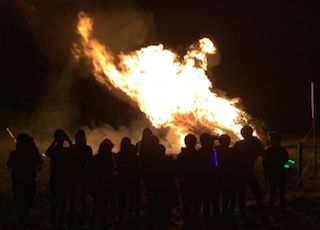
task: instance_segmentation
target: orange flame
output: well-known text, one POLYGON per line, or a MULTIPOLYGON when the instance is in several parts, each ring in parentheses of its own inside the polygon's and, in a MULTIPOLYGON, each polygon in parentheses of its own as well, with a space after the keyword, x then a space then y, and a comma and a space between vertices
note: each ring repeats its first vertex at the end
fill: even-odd
POLYGON ((247 122, 248 116, 245 112, 236 107, 237 99, 229 99, 220 97, 211 91, 213 85, 206 75, 207 65, 207 54, 215 54, 215 47, 211 40, 207 38, 200 39, 198 43, 191 46, 186 55, 182 58, 167 49, 161 44, 148 46, 127 54, 121 54, 116 57, 119 62, 115 65, 115 56, 103 45, 98 42, 92 35, 93 21, 85 13, 79 13, 78 31, 82 38, 82 48, 83 52, 92 62, 96 79, 103 84, 119 88, 133 100, 156 128, 163 128, 168 127, 175 130, 182 140, 186 134, 207 132, 214 133, 228 133, 234 141, 240 139, 240 131, 242 124, 247 122))

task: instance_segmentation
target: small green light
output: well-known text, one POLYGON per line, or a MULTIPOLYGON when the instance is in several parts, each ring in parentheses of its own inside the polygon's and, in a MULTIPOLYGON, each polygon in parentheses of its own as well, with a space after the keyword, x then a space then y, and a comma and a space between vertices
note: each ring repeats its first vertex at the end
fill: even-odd
POLYGON ((288 162, 292 164, 295 164, 295 161, 291 159, 289 159, 288 162))
POLYGON ((295 163, 295 161, 291 159, 288 159, 287 163, 284 164, 284 168, 289 169, 291 166, 292 165, 296 164, 295 163))

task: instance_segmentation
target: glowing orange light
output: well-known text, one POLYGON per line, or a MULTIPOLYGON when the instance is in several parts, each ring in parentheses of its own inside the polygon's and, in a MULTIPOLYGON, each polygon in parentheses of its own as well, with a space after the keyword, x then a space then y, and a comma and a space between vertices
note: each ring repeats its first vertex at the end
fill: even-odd
POLYGON ((191 45, 187 53, 182 57, 167 49, 161 44, 148 46, 127 54, 121 54, 116 57, 111 51, 99 42, 99 41, 92 37, 93 22, 85 13, 79 13, 78 31, 82 38, 82 45, 81 49, 84 55, 91 59, 94 69, 94 73, 96 80, 107 86, 111 85, 116 88, 119 88, 133 100, 156 128, 171 127, 182 139, 188 133, 203 132, 220 133, 227 133, 231 136, 232 140, 236 140, 240 138, 240 131, 242 124, 247 122, 248 116, 245 112, 236 107, 237 99, 231 99, 220 97, 212 91, 212 83, 208 78, 206 74, 207 66, 207 54, 214 54, 216 50, 212 41, 207 38, 200 39, 197 44, 191 45), (115 64, 115 56, 119 61, 115 64))

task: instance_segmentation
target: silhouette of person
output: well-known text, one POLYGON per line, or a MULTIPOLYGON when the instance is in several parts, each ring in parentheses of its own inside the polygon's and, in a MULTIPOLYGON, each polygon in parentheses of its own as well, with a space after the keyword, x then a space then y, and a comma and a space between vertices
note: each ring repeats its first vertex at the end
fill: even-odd
POLYGON ((121 139, 120 147, 120 151, 116 156, 115 160, 117 168, 117 192, 118 206, 119 222, 122 222, 124 217, 126 207, 128 207, 134 214, 137 221, 140 219, 140 212, 141 196, 140 187, 141 171, 141 167, 139 159, 134 150, 131 141, 130 137, 125 137, 121 139))
POLYGON ((197 140, 196 136, 190 134, 186 135, 184 140, 186 147, 181 149, 181 151, 178 156, 177 159, 178 176, 180 184, 180 188, 182 197, 183 209, 183 215, 184 227, 187 229, 194 229, 198 224, 201 205, 201 188, 200 190, 201 183, 199 183, 200 175, 200 158, 197 151, 195 147, 197 140))
POLYGON ((238 181, 237 175, 238 171, 237 170, 237 158, 233 148, 230 147, 230 136, 226 134, 219 135, 219 144, 216 148, 219 158, 219 175, 221 184, 222 206, 222 213, 224 217, 232 216, 235 209, 236 203, 236 197, 237 179, 238 181))
POLYGON ((277 131, 273 131, 268 133, 269 140, 271 145, 265 149, 263 157, 263 167, 264 173, 268 181, 269 189, 269 209, 271 216, 277 220, 278 218, 276 215, 274 207, 275 197, 278 189, 279 193, 279 199, 280 213, 281 217, 285 217, 286 205, 286 171, 284 166, 287 162, 289 158, 288 152, 285 148, 281 146, 281 136, 277 131))
POLYGON ((85 221, 87 210, 87 199, 88 193, 87 195, 88 183, 88 171, 89 163, 92 157, 92 148, 87 143, 85 131, 81 129, 76 132, 75 138, 75 142, 74 146, 76 151, 76 161, 74 162, 75 166, 75 183, 70 196, 70 204, 71 220, 74 221, 75 216, 76 201, 78 190, 80 194, 80 204, 81 208, 80 213, 80 221, 83 222, 85 221))
POLYGON ((90 214, 90 229, 94 229, 96 222, 96 218, 99 217, 100 218, 101 228, 107 228, 107 222, 108 206, 111 202, 113 189, 113 180, 115 169, 114 156, 112 150, 113 144, 110 140, 106 139, 100 144, 99 149, 97 154, 93 156, 89 164, 89 187, 91 191, 93 202, 93 206, 92 211, 90 214))
POLYGON ((220 190, 220 185, 218 167, 218 156, 216 150, 215 152, 214 143, 215 137, 207 133, 201 133, 200 138, 201 147, 198 151, 201 158, 202 163, 202 171, 201 176, 203 191, 203 211, 206 228, 210 227, 212 223, 212 220, 216 222, 219 218, 220 212, 219 202, 220 190), (213 211, 213 220, 211 214, 213 211))
POLYGON ((63 129, 57 129, 54 134, 54 140, 48 148, 45 153, 46 156, 50 157, 50 222, 53 228, 56 228, 57 216, 58 218, 58 224, 60 229, 65 229, 65 216, 68 194, 74 184, 75 178, 75 168, 74 170, 75 154, 76 154, 75 149, 70 139, 63 129), (65 148, 64 143, 67 142, 69 146, 65 148))
POLYGON ((153 182, 150 188, 151 195, 150 202, 152 202, 151 211, 152 219, 151 225, 149 225, 148 229, 156 228, 157 229, 165 230, 169 228, 170 212, 172 208, 176 207, 179 203, 178 191, 177 190, 175 178, 176 178, 176 161, 170 156, 166 156, 166 147, 160 144, 154 146, 152 154, 153 154, 153 158, 149 162, 152 167, 152 171, 150 170, 151 177, 153 182))
POLYGON ((142 136, 141 140, 136 144, 138 153, 139 154, 142 161, 143 161, 145 154, 147 154, 148 142, 149 141, 147 141, 150 136, 153 135, 153 134, 150 128, 147 127, 143 129, 142 136))
POLYGON ((106 139, 107 142, 108 140, 112 147, 111 150, 111 155, 113 156, 114 166, 114 171, 113 176, 111 180, 111 187, 109 196, 110 198, 109 206, 108 211, 108 218, 111 222, 111 219, 115 219, 117 216, 117 199, 116 194, 117 172, 117 168, 115 163, 115 159, 116 153, 112 151, 114 144, 108 139, 106 139))
POLYGON ((156 175, 155 179, 159 177, 158 183, 159 189, 155 191, 157 193, 156 197, 158 197, 157 202, 157 229, 169 229, 170 215, 171 209, 172 209, 179 205, 179 198, 176 181, 177 171, 177 167, 176 162, 172 156, 166 156, 166 149, 164 145, 160 144, 156 146, 155 153, 156 155, 154 163, 159 165, 158 172, 154 175, 156 175))
MULTIPOLYGON (((149 179, 148 170, 148 158, 150 154, 148 149, 149 147, 148 138, 153 134, 150 128, 146 127, 147 128, 144 128, 142 133, 142 137, 140 141, 136 143, 135 148, 141 164, 141 168, 142 186, 142 191, 140 192, 146 192, 147 199, 149 199, 150 195, 148 189, 149 188, 148 183, 149 179)), ((147 201, 148 210, 150 213, 150 203, 151 202, 147 201)))
POLYGON ((238 169, 239 174, 238 197, 238 203, 241 215, 244 219, 247 219, 246 213, 245 196, 245 185, 247 185, 254 195, 260 216, 262 221, 266 221, 266 209, 263 200, 262 194, 259 183, 254 173, 254 168, 257 158, 263 155, 264 147, 261 141, 257 137, 253 136, 253 130, 251 126, 246 125, 241 129, 241 133, 244 139, 239 141, 235 143, 234 148, 235 151, 239 160, 238 169))
POLYGON ((157 136, 152 134, 145 141, 144 153, 140 156, 142 167, 142 176, 143 182, 146 192, 147 200, 148 222, 149 226, 154 226, 156 218, 157 212, 157 204, 158 200, 156 196, 158 189, 158 185, 159 181, 157 177, 159 176, 159 166, 157 163, 157 156, 156 151, 160 141, 157 136))
POLYGON ((18 229, 27 229, 30 210, 31 210, 36 194, 36 185, 37 171, 41 170, 41 168, 43 161, 35 144, 32 137, 31 137, 26 133, 22 133, 17 136, 17 140, 16 149, 10 153, 9 157, 7 161, 7 166, 12 169, 11 176, 12 180, 12 184, 14 199, 16 206, 16 213, 18 221, 18 229))

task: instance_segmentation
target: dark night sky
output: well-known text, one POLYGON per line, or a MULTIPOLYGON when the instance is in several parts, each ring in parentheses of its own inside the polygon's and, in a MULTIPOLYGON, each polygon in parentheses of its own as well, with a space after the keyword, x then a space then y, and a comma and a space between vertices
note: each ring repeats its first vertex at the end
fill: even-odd
MULTIPOLYGON (((310 82, 315 82, 316 96, 316 102, 319 101, 320 51, 320 3, 283 3, 279 1, 233 1, 229 0, 219 1, 208 0, 186 1, 160 1, 136 0, 136 7, 152 13, 155 30, 154 35, 145 40, 144 45, 161 42, 167 47, 174 49, 187 46, 205 36, 213 40, 217 47, 221 56, 221 63, 212 69, 214 86, 226 92, 229 97, 240 97, 245 110, 253 116, 263 121, 271 128, 279 130, 283 133, 305 135, 311 126, 310 109, 310 82)), ((21 7, 16 7, 15 1, 3 1, 3 7, 0 7, 0 62, 1 70, 0 105, 3 110, 13 107, 21 109, 36 106, 35 99, 43 93, 45 81, 44 75, 49 75, 51 71, 63 68, 64 60, 51 59, 56 53, 49 55, 39 45, 37 41, 37 33, 30 29, 26 15, 21 12, 21 7)), ((61 4, 56 8, 63 9, 71 16, 81 9, 78 5, 69 3, 64 9, 61 4)), ((109 1, 91 1, 101 6, 101 10, 106 9, 110 6, 109 1)), ((119 105, 119 114, 128 109, 122 102, 113 102, 119 105)), ((94 96, 90 90, 91 97, 104 97, 104 93, 94 89, 94 96)), ((92 103, 82 103, 82 107, 92 106, 92 103)), ((48 25, 53 23, 54 17, 48 19, 48 25)), ((90 89, 82 89, 83 96, 90 89)), ((95 87, 93 83, 85 84, 89 87, 95 87)), ((316 117, 320 107, 316 104, 316 117)), ((58 9, 55 14, 63 14, 58 9)), ((137 117, 135 112, 128 113, 137 117)), ((40 1, 25 1, 31 3, 40 1)), ((100 107, 103 102, 98 101, 100 107)), ((45 42, 44 36, 40 38, 45 42)))

